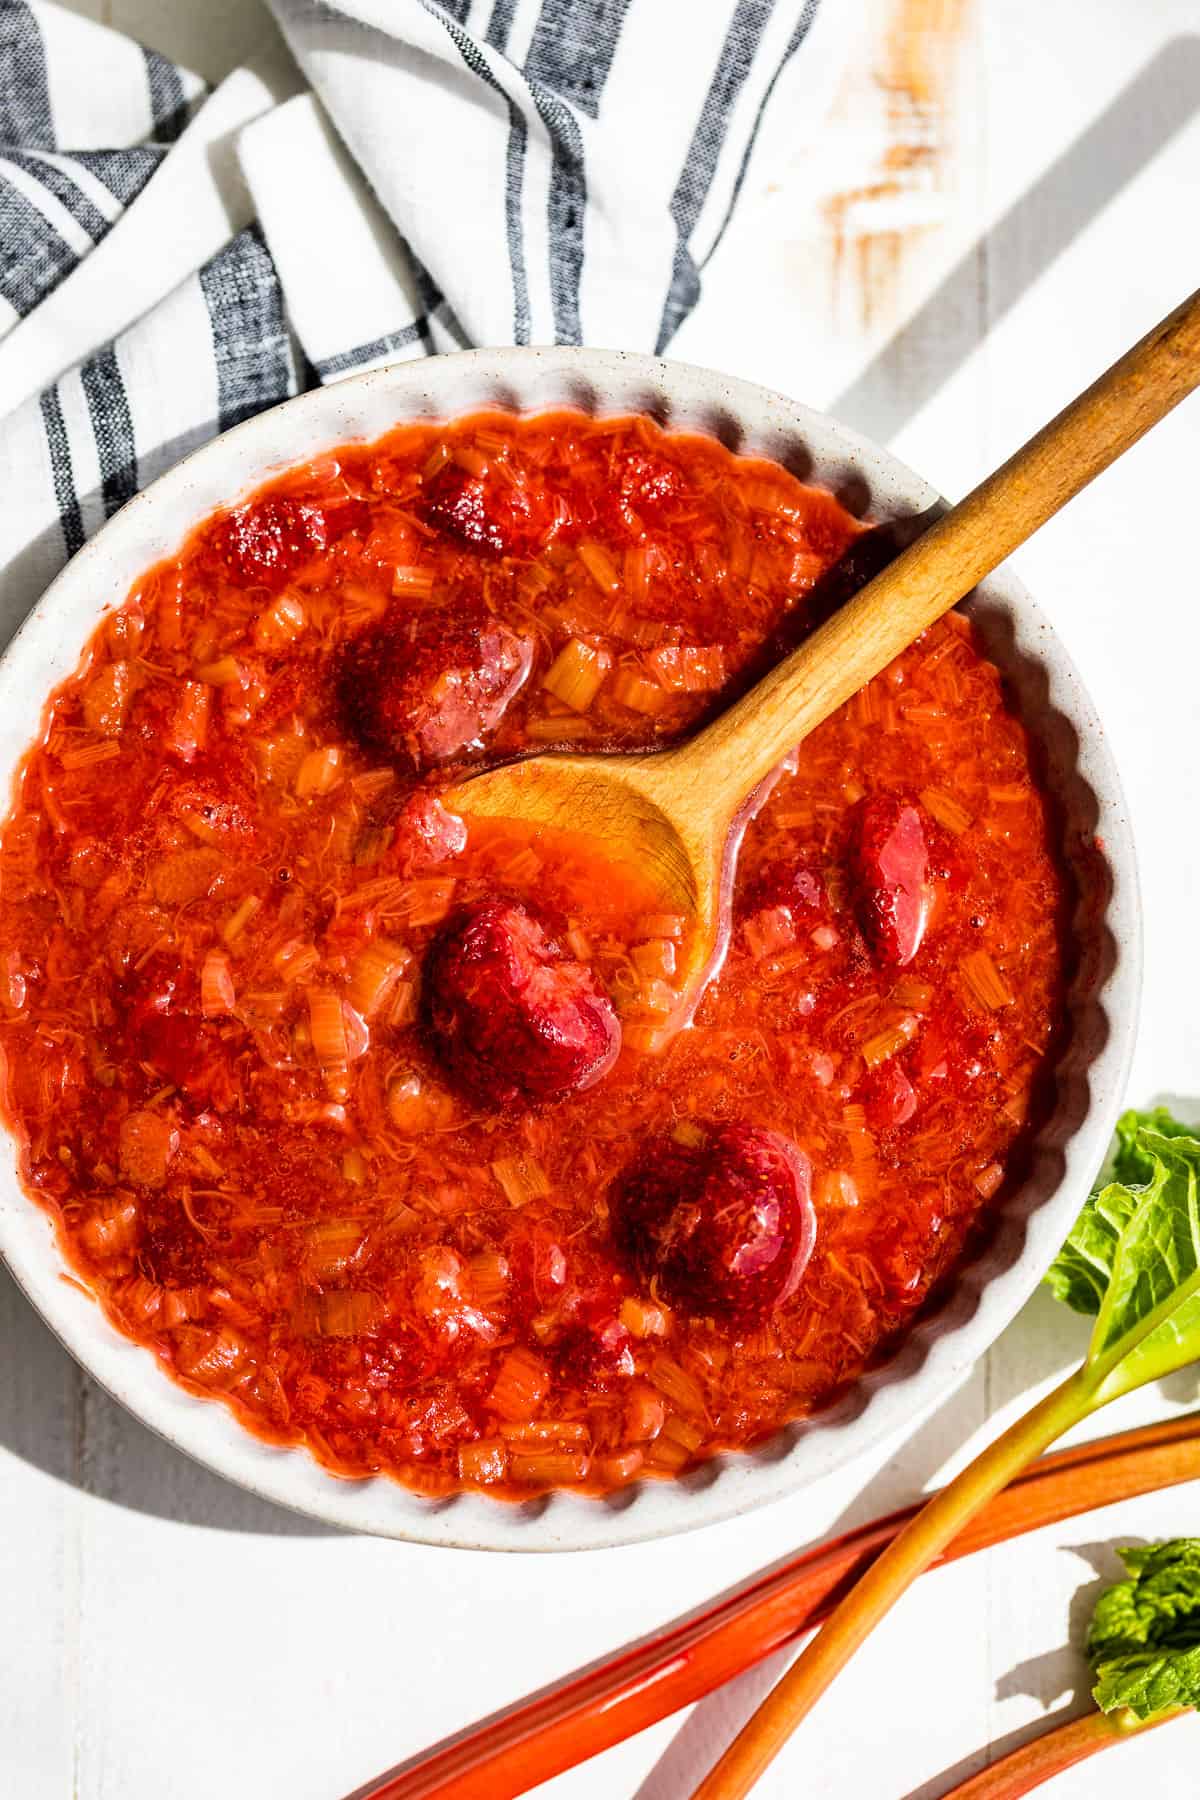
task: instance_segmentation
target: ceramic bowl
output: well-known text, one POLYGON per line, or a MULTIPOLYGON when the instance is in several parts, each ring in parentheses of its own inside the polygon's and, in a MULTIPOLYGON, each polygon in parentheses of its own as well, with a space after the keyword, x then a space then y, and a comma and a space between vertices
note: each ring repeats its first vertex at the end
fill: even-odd
MULTIPOLYGON (((1132 1051, 1140 969, 1140 925, 1134 850, 1120 787, 1101 723, 1060 642, 1021 584, 1003 568, 970 599, 969 608, 1038 742, 1082 891, 1078 964, 1070 996, 1070 1041, 1059 1067, 1056 1108, 1035 1146, 1029 1179, 1008 1198, 987 1245, 963 1268, 940 1306, 923 1318, 896 1354, 820 1415, 782 1430, 755 1452, 725 1456, 674 1483, 644 1482, 603 1500, 558 1493, 515 1506, 472 1493, 430 1502, 383 1477, 351 1482, 326 1473, 303 1449, 270 1447, 248 1433, 223 1404, 191 1396, 165 1376, 150 1352, 119 1336, 80 1287, 68 1282, 48 1219, 20 1188, 13 1142, 0 1143, 0 1250, 32 1303, 82 1365, 145 1424, 213 1470, 275 1502, 352 1530, 447 1546, 535 1550, 595 1548, 678 1532, 735 1516, 803 1488, 924 1415, 985 1352, 1032 1291, 1066 1233, 1105 1154, 1132 1051)), ((373 371, 309 393, 243 424, 186 458, 120 511, 55 580, 0 662, 0 779, 6 792, 51 688, 70 673, 105 608, 120 602, 145 568, 174 552, 198 521, 249 492, 275 471, 348 440, 371 440, 405 419, 444 417, 491 405, 531 412, 568 404, 601 414, 644 410, 669 427, 707 431, 733 449, 777 458, 797 474, 834 489, 853 512, 881 520, 924 511, 939 500, 933 489, 891 455, 838 423, 781 395, 710 371, 632 354, 574 349, 505 349, 436 357, 373 371)))

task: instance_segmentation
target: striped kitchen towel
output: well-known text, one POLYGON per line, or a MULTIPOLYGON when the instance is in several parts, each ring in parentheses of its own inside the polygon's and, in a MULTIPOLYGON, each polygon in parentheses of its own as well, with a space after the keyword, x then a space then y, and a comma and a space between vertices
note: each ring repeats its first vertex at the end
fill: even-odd
POLYGON ((834 0, 270 0, 284 38, 208 95, 197 77, 123 37, 44 0, 0 0, 0 645, 69 555, 132 494, 199 441, 305 388, 376 364, 474 345, 563 342, 664 350, 700 295, 701 275, 735 208, 765 119, 788 146, 819 122, 835 66, 834 0))

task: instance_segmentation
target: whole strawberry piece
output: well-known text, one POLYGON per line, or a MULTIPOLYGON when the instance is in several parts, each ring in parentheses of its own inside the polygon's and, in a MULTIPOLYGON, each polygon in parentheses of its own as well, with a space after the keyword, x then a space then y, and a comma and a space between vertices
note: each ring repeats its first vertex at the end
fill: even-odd
POLYGON ((330 507, 296 497, 275 495, 232 512, 218 537, 224 561, 235 579, 248 586, 262 586, 274 590, 283 586, 294 572, 341 537, 365 522, 368 510, 363 503, 347 499, 330 507))
POLYGON ((648 1141, 610 1195, 610 1219, 618 1246, 628 1263, 647 1282, 654 1281, 669 1303, 693 1315, 720 1317, 747 1328, 763 1323, 796 1288, 811 1254, 816 1232, 809 1157, 782 1135, 743 1122, 714 1129, 699 1143, 681 1143, 668 1136, 648 1141))
POLYGON ((522 481, 506 480, 494 471, 482 476, 469 474, 452 462, 439 471, 427 485, 422 512, 427 523, 470 549, 489 555, 534 556, 561 528, 564 512, 543 482, 539 487, 522 481))
POLYGON ((568 957, 524 904, 496 898, 477 905, 449 923, 436 938, 429 953, 423 985, 426 1027, 447 1073, 475 1102, 499 1109, 523 1108, 554 1102, 592 1086, 609 1071, 619 1052, 622 1032, 611 1002, 587 966, 568 957))
POLYGON ((338 670, 338 691, 343 715, 354 734, 368 747, 395 760, 407 773, 418 773, 481 747, 528 676, 532 662, 532 642, 490 615, 480 595, 464 592, 445 607, 413 611, 405 605, 392 605, 380 621, 348 642, 338 670))

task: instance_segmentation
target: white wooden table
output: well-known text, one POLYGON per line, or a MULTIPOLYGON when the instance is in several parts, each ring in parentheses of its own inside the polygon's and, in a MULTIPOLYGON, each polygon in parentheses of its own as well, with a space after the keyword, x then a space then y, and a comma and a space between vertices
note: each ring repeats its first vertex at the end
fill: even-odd
MULTIPOLYGON (((569 1559, 472 1556, 326 1534, 226 1486, 149 1436, 82 1377, 3 1276, 0 1283, 0 1792, 17 1800, 209 1800, 212 1795, 332 1800, 423 1745, 709 1596, 800 1543, 893 1506, 935 1478, 956 1451, 1019 1409, 1080 1351, 1084 1329, 1037 1297, 964 1387, 905 1443, 819 1489, 747 1519, 673 1542, 569 1559)), ((951 495, 961 491, 1196 284, 1200 20, 1191 0, 870 0, 864 38, 831 121, 799 151, 794 120, 774 118, 745 203, 674 351, 793 392, 883 438, 951 495)), ((1197 950, 1200 856, 1195 785, 1200 618, 1192 508, 1200 449, 1200 402, 1194 400, 1021 553, 1020 568, 1055 618, 1108 722, 1139 836, 1147 916, 1147 988, 1131 1096, 1200 1098, 1197 950)), ((879 1632, 759 1789, 763 1796, 926 1797, 1073 1703, 1085 1680, 1078 1649, 1064 1649, 1076 1591, 1114 1573, 1114 1542, 1200 1530, 1200 1485, 1095 1514, 927 1578, 879 1632)), ((762 1690, 762 1673, 542 1789, 564 1800, 678 1800, 762 1690)), ((218 76, 267 28, 257 5, 231 0, 86 0, 85 9, 218 76)), ((1180 1800, 1200 1792, 1200 1726, 1189 1720, 1059 1779, 1053 1800, 1104 1800, 1137 1789, 1180 1800)), ((1196 1384, 1182 1379, 1117 1409, 1105 1429, 1191 1404, 1196 1384)))

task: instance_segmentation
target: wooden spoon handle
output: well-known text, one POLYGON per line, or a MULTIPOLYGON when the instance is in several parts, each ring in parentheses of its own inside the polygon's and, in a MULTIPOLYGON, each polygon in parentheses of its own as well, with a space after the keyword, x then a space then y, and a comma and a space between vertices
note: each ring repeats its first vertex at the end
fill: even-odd
POLYGON ((846 604, 752 690, 673 756, 683 787, 695 784, 709 817, 729 816, 754 787, 812 730, 872 678, 1200 383, 1200 290, 1163 321, 846 604))

